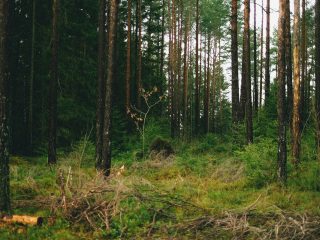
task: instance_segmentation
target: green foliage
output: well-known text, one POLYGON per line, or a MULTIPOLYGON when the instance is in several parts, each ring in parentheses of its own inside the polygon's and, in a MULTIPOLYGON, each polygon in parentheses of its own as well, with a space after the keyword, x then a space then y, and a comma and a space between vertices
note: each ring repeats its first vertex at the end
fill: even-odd
POLYGON ((249 185, 259 188, 263 187, 271 183, 275 180, 276 173, 277 159, 277 143, 273 140, 269 139, 265 139, 257 143, 248 146, 242 151, 238 151, 237 155, 240 159, 245 165, 246 173, 248 180, 249 185))
POLYGON ((149 148, 153 140, 157 138, 169 139, 170 138, 170 134, 169 129, 170 129, 168 120, 165 118, 158 118, 152 117, 148 120, 147 121, 145 131, 145 138, 146 148, 149 148))
POLYGON ((217 146, 218 142, 218 137, 214 134, 207 134, 191 145, 191 152, 194 154, 202 154, 207 153, 211 151, 217 146))

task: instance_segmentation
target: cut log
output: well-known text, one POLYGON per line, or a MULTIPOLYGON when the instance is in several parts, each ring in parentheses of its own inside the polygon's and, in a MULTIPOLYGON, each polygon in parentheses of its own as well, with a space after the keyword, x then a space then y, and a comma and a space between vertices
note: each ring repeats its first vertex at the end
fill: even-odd
POLYGON ((11 224, 15 223, 19 223, 25 225, 36 225, 41 226, 43 222, 43 218, 41 217, 24 216, 20 215, 13 215, 11 216, 6 216, 1 219, 2 222, 11 224))

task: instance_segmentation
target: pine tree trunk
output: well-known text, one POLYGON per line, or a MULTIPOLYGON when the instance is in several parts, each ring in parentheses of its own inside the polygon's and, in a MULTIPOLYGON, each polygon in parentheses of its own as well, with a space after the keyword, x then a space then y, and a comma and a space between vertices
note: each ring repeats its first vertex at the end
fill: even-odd
MULTIPOLYGON (((165 0, 163 0, 162 3, 162 16, 161 25, 162 29, 161 34, 161 48, 160 65, 160 77, 162 81, 164 77, 164 57, 165 41, 164 43, 165 37, 165 0)), ((162 85, 160 89, 161 91, 161 95, 163 95, 163 87, 162 85)))
POLYGON ((211 37, 209 33, 207 41, 208 42, 207 53, 207 57, 205 66, 204 66, 206 70, 205 79, 205 94, 204 111, 204 115, 205 129, 205 133, 209 133, 210 128, 209 127, 209 116, 210 98, 210 57, 211 47, 210 45, 211 41, 211 37))
POLYGON ((270 0, 267 0, 266 13, 267 17, 266 30, 266 51, 265 72, 265 104, 268 104, 268 102, 270 94, 270 0))
POLYGON ((137 76, 137 105, 138 109, 141 109, 141 99, 142 81, 142 0, 137 0, 138 2, 138 44, 138 57, 137 76))
POLYGON ((200 22, 199 15, 199 0, 196 0, 196 57, 195 62, 196 60, 195 67, 196 74, 195 85, 195 134, 197 134, 199 133, 200 121, 200 90, 199 63, 199 20, 200 22))
POLYGON ((114 66, 116 43, 115 44, 116 38, 117 23, 118 7, 118 0, 109 0, 110 13, 109 17, 109 21, 110 27, 109 25, 108 40, 108 63, 106 75, 105 98, 105 103, 104 101, 105 107, 104 117, 103 140, 102 163, 102 169, 107 177, 110 175, 111 165, 111 111, 112 85, 114 74, 114 66))
POLYGON ((302 124, 300 125, 304 124, 305 120, 306 111, 306 99, 305 95, 306 89, 306 72, 307 74, 306 67, 306 12, 305 14, 306 1, 302 0, 302 10, 301 29, 301 53, 300 51, 301 57, 301 63, 300 61, 301 67, 301 77, 300 75, 301 80, 300 84, 301 98, 300 106, 301 110, 300 109, 301 116, 301 120, 302 124))
POLYGON ((0 2, 0 61, 0 214, 4 213, 6 214, 10 213, 10 195, 9 172, 9 162, 8 143, 9 137, 7 121, 8 105, 8 84, 7 61, 7 53, 6 49, 7 43, 7 13, 8 1, 4 0, 0 2))
POLYGON ((128 112, 130 109, 130 87, 131 69, 131 0, 128 0, 128 5, 127 14, 128 12, 127 23, 128 27, 127 32, 127 46, 126 73, 126 85, 125 87, 126 91, 125 106, 125 110, 128 112))
POLYGON ((287 84, 287 106, 288 118, 290 125, 291 126, 292 116, 293 98, 292 77, 292 54, 291 33, 290 12, 290 0, 286 0, 286 28, 285 27, 286 35, 286 66, 287 72, 286 76, 287 84))
POLYGON ((104 110, 105 88, 105 71, 104 71, 106 64, 105 58, 106 42, 105 40, 106 36, 105 31, 105 27, 106 15, 105 17, 106 1, 104 0, 99 0, 99 28, 98 51, 98 70, 97 93, 97 99, 96 122, 96 168, 100 169, 102 166, 102 158, 103 130, 104 110))
POLYGON ((254 0, 254 102, 253 106, 255 115, 258 111, 259 92, 258 87, 258 80, 257 63, 257 35, 256 18, 256 0, 254 0))
POLYGON ((246 135, 247 143, 249 144, 253 143, 253 132, 252 111, 251 89, 250 64, 250 10, 250 4, 249 0, 245 0, 244 3, 244 34, 243 39, 244 37, 243 43, 244 41, 243 60, 243 79, 245 83, 246 93, 245 111, 246 129, 246 135))
POLYGON ((293 41, 294 47, 293 51, 294 75, 294 81, 293 104, 293 110, 292 141, 293 147, 292 145, 292 150, 293 160, 295 164, 298 164, 300 160, 300 143, 301 139, 300 124, 301 126, 300 107, 301 102, 300 93, 300 59, 299 38, 300 16, 300 0, 295 0, 294 3, 294 34, 293 32, 294 37, 293 41))
POLYGON ((187 59, 188 47, 188 41, 189 29, 189 25, 190 19, 188 14, 188 19, 186 20, 184 36, 184 68, 183 77, 184 81, 183 88, 183 124, 184 136, 187 136, 187 119, 188 99, 188 63, 187 59))
POLYGON ((30 70, 30 74, 29 93, 29 97, 28 118, 28 154, 32 154, 33 152, 33 101, 34 75, 34 64, 35 58, 34 60, 35 52, 35 28, 36 24, 35 20, 36 20, 35 16, 36 12, 36 0, 32 0, 32 28, 31 45, 31 49, 30 70))
POLYGON ((239 98, 239 85, 238 66, 238 31, 237 27, 238 21, 238 15, 237 10, 238 12, 237 0, 232 0, 231 27, 231 44, 232 66, 232 122, 237 124, 238 120, 239 98))
POLYGON ((316 110, 317 130, 317 142, 318 160, 320 160, 320 0, 316 0, 315 7, 315 77, 316 91, 315 95, 316 101, 316 110))
POLYGON ((285 21, 286 13, 285 15, 286 9, 286 0, 279 0, 280 10, 279 16, 278 35, 278 93, 278 101, 277 105, 278 119, 278 178, 281 183, 285 183, 287 175, 286 168, 287 160, 286 137, 286 123, 285 102, 285 89, 286 69, 285 54, 286 50, 285 49, 286 43, 285 38, 286 34, 285 27, 286 29, 285 21))
POLYGON ((264 1, 262 0, 261 13, 262 18, 261 19, 261 37, 260 44, 261 48, 260 55, 260 84, 259 99, 259 103, 260 109, 262 106, 262 101, 263 83, 263 70, 264 60, 263 56, 264 44, 264 8, 263 10, 264 5, 264 1))
POLYGON ((49 105, 48 114, 49 120, 48 129, 49 133, 48 156, 48 164, 54 164, 57 162, 56 153, 56 146, 57 124, 57 94, 58 72, 58 47, 59 39, 58 30, 59 8, 59 0, 53 0, 53 4, 52 8, 53 12, 52 23, 52 44, 51 55, 52 53, 51 66, 50 80, 49 89, 49 105))

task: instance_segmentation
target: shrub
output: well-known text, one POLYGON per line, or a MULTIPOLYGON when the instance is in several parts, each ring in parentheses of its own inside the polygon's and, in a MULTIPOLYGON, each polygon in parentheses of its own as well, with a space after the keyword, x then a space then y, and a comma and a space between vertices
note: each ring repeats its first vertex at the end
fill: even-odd
POLYGON ((154 139, 151 144, 149 150, 151 151, 149 152, 162 153, 164 157, 167 157, 174 153, 173 147, 171 145, 168 141, 158 137, 159 138, 154 139))
POLYGON ((248 146, 242 151, 237 151, 237 156, 244 162, 245 166, 245 170, 249 185, 260 188, 270 183, 275 180, 277 160, 276 156, 277 152, 277 144, 274 140, 266 139, 262 141, 248 146))

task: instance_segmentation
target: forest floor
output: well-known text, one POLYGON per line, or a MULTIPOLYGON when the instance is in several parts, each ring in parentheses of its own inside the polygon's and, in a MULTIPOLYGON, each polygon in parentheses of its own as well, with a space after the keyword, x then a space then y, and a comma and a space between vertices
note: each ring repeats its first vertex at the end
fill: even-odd
MULTIPOLYGON (((155 155, 144 160, 135 161, 132 152, 121 154, 115 158, 111 177, 106 179, 94 170, 93 145, 81 142, 70 154, 60 154, 59 164, 53 168, 48 168, 45 157, 31 158, 12 156, 11 161, 11 188, 13 213, 18 214, 45 217, 43 226, 29 226, 13 225, 0 227, 0 239, 205 239, 320 239, 320 192, 305 188, 290 184, 285 188, 273 183, 266 184, 252 183, 256 175, 247 173, 248 166, 242 161, 243 153, 233 154, 231 145, 223 144, 213 148, 206 142, 198 142, 194 144, 179 144, 179 150, 168 158, 155 155)), ((257 146, 245 151, 247 158, 258 156, 267 158, 264 150, 257 146)), ((255 171, 261 179, 265 173, 261 168, 255 171)))

